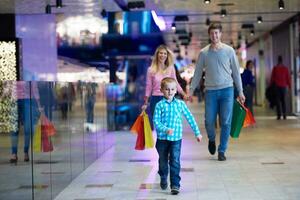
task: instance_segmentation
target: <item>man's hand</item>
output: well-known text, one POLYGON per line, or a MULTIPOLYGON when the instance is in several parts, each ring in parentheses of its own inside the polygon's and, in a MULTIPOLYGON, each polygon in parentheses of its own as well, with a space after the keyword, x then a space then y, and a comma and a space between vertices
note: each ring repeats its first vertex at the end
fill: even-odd
POLYGON ((172 135, 173 133, 173 129, 169 129, 165 132, 169 135, 172 135))
POLYGON ((238 96, 238 101, 243 104, 244 104, 245 100, 245 97, 243 93, 238 96))
POLYGON ((202 140, 202 135, 198 135, 196 138, 198 143, 199 142, 202 140))

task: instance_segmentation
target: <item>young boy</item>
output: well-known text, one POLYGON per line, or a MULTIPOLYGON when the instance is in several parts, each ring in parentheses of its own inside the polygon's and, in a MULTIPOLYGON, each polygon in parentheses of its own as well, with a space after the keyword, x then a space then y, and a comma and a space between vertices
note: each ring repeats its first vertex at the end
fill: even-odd
POLYGON ((174 97, 177 91, 176 80, 172 78, 166 77, 161 82, 161 91, 165 97, 156 104, 154 114, 153 121, 157 134, 156 148, 159 156, 159 170, 158 172, 161 178, 160 182, 160 186, 162 190, 166 190, 168 185, 167 180, 170 164, 170 180, 171 192, 174 196, 179 193, 180 186, 180 182, 181 178, 179 174, 180 172, 180 155, 181 151, 182 131, 182 114, 184 115, 194 132, 196 137, 197 141, 200 142, 202 138, 200 131, 193 116, 186 105, 183 101, 175 98, 174 97))

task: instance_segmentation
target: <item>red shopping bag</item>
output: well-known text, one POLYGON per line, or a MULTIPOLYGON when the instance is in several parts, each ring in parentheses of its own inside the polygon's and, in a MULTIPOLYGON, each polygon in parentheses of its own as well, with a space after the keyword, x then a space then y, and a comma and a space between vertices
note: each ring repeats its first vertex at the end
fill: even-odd
POLYGON ((137 150, 144 150, 145 148, 145 139, 144 128, 144 124, 143 115, 139 115, 135 122, 131 128, 130 131, 137 134, 137 136, 135 148, 137 150))
POLYGON ((41 120, 41 132, 46 134, 47 136, 51 136, 55 135, 56 131, 56 130, 54 126, 50 120, 43 114, 42 113, 40 118, 41 120))
POLYGON ((50 136, 46 135, 48 134, 44 132, 42 132, 42 152, 49 152, 53 151, 53 146, 50 136))
POLYGON ((246 111, 246 115, 244 120, 243 127, 247 127, 255 124, 256 123, 255 119, 252 114, 250 110, 249 109, 245 107, 246 111))

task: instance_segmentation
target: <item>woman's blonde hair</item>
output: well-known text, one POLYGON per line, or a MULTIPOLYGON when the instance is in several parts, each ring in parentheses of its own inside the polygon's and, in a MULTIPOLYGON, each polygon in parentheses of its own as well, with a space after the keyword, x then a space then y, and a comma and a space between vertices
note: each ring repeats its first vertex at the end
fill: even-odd
POLYGON ((150 67, 152 72, 155 73, 159 72, 160 70, 163 73, 165 73, 169 67, 173 67, 174 63, 174 60, 172 51, 165 45, 161 45, 159 46, 158 46, 153 57, 153 59, 150 67), (165 50, 167 53, 167 58, 164 64, 165 64, 166 68, 162 70, 159 67, 158 55, 161 50, 165 50))

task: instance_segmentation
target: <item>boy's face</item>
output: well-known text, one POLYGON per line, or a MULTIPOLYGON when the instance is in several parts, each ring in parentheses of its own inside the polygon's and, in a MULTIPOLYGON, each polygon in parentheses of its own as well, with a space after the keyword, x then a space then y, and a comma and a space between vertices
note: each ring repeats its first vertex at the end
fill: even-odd
POLYGON ((166 83, 164 87, 160 89, 162 90, 161 91, 166 99, 168 100, 172 100, 175 95, 177 91, 176 83, 174 82, 169 82, 171 83, 166 83))

